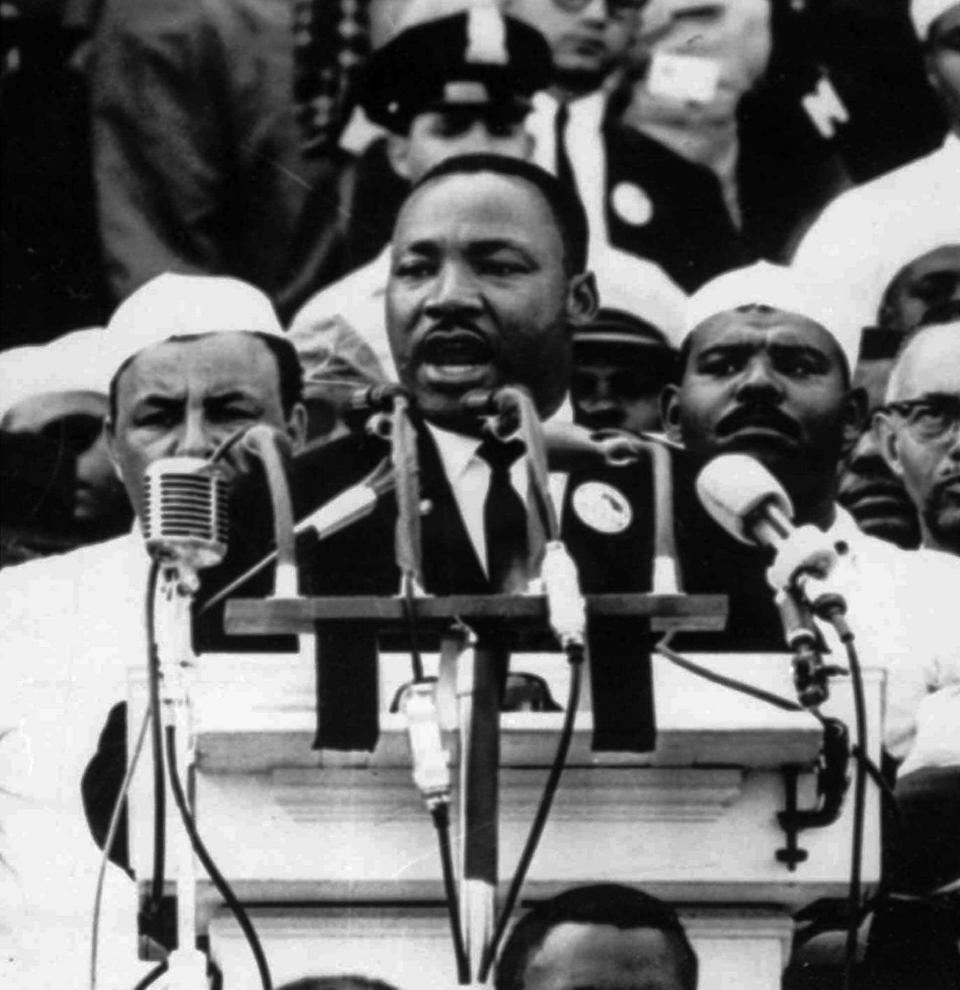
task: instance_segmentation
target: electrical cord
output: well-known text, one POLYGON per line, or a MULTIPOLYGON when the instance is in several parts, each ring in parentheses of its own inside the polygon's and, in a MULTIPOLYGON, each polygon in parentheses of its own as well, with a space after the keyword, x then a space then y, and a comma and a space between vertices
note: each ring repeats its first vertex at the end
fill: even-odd
MULTIPOLYGON (((865 810, 865 796, 867 773, 864 760, 858 758, 855 769, 850 875, 848 899, 848 925, 845 949, 843 980, 844 990, 854 990, 855 982, 856 951, 860 920, 861 875, 865 810)), ((846 649, 849 663, 854 700, 856 744, 861 754, 866 754, 868 745, 865 694, 860 663, 850 630, 843 624, 837 623, 837 630, 846 649)))
POLYGON ((176 757, 176 730, 172 725, 165 728, 166 751, 169 780, 176 804, 193 849, 205 870, 236 919, 247 941, 255 960, 263 990, 272 990, 272 977, 259 938, 244 908, 212 859, 198 832, 195 820, 188 806, 179 776, 176 757))
POLYGON ((436 805, 429 811, 436 829, 440 854, 445 895, 456 960, 457 976, 459 985, 469 985, 469 960, 464 942, 455 879, 455 875, 450 837, 449 805, 445 802, 436 805))
POLYGON ((108 861, 118 832, 124 805, 134 774, 142 752, 152 711, 148 706, 145 712, 137 736, 134 748, 112 811, 104 844, 97 877, 94 901, 91 936, 90 977, 90 990, 96 990, 99 942, 99 930, 103 891, 108 861))
POLYGON ((149 693, 149 706, 152 713, 151 728, 151 745, 153 762, 154 829, 152 878, 150 896, 143 915, 149 920, 155 918, 160 910, 163 893, 165 868, 166 802, 160 696, 160 671, 156 637, 155 601, 160 567, 159 561, 154 559, 151 563, 148 579, 145 608, 149 693))
POLYGON ((162 961, 152 969, 140 980, 135 985, 131 990, 146 990, 156 982, 168 969, 168 965, 166 961, 162 961))
POLYGON ((479 970, 478 982, 482 984, 487 979, 517 902, 530 865, 537 848, 555 796, 566 761, 572 739, 579 703, 582 680, 582 671, 586 656, 586 650, 582 648, 571 648, 568 652, 571 676, 563 725, 555 754, 536 813, 490 942, 486 948, 479 970))

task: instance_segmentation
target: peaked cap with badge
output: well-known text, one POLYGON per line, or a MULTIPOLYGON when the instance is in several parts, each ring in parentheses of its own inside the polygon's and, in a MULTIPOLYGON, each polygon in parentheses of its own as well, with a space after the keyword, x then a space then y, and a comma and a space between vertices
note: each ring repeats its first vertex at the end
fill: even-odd
POLYGON ((374 53, 359 84, 358 101, 370 119, 394 133, 406 134, 414 117, 429 110, 449 106, 480 106, 494 103, 514 106, 521 113, 529 109, 529 98, 552 81, 553 68, 549 45, 537 30, 517 19, 502 15, 495 7, 479 6, 459 13, 411 25, 374 53))

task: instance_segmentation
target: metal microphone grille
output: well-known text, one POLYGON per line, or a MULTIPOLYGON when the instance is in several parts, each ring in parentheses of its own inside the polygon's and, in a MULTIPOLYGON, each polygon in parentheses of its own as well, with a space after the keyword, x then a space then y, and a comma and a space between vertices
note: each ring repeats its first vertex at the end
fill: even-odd
POLYGON ((148 551, 161 559, 175 561, 195 569, 211 567, 220 562, 226 554, 228 535, 228 487, 223 477, 201 457, 173 457, 159 459, 149 466, 145 473, 145 507, 144 529, 148 551))

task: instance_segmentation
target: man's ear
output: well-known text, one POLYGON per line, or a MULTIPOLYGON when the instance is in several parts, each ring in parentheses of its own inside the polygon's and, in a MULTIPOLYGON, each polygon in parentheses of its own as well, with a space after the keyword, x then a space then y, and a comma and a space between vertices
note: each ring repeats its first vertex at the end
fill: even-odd
POLYGON ((396 174, 409 181, 411 177, 409 164, 410 142, 408 138, 400 135, 387 134, 386 149, 388 161, 396 174))
POLYGON ((877 441, 877 445, 884 460, 894 475, 899 478, 903 478, 904 474, 902 465, 899 455, 899 435, 887 413, 879 412, 874 415, 872 425, 877 441))
POLYGON ((308 416, 305 404, 297 402, 293 407, 287 421, 286 432, 291 442, 292 449, 294 453, 298 452, 306 445, 308 416))
POLYGON ((866 391, 860 387, 854 387, 847 393, 842 412, 842 423, 843 447, 845 451, 852 450, 859 440, 861 433, 871 425, 867 422, 868 397, 866 391))
POLYGON ((570 281, 568 288, 566 304, 568 322, 575 326, 581 326, 593 319, 599 307, 599 295, 593 273, 588 271, 574 276, 570 281))
POLYGON ((682 437, 680 425, 680 387, 672 383, 666 385, 660 393, 660 409, 663 428, 668 438, 676 443, 682 443, 682 437))

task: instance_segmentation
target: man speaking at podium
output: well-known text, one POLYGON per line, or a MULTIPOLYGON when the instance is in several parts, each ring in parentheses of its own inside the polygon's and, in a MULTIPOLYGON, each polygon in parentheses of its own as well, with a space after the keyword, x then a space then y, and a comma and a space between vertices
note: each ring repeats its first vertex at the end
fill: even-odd
MULTIPOLYGON (((586 269, 587 222, 580 202, 552 176, 530 163, 479 153, 452 158, 434 168, 413 189, 396 222, 386 304, 387 331, 401 381, 410 396, 418 442, 424 587, 429 594, 476 594, 522 590, 539 555, 528 527, 532 497, 518 446, 483 437, 481 416, 463 405, 470 392, 520 384, 528 390, 541 420, 563 418, 571 365, 573 329, 593 317, 598 301, 593 276, 586 269)), ((646 472, 604 466, 549 478, 566 545, 579 566, 582 588, 590 592, 642 590, 649 579, 642 563, 650 558, 645 509, 650 497, 646 472)), ((300 563, 309 592, 322 595, 365 594, 395 595, 400 584, 394 551, 395 499, 383 498, 371 517, 318 544, 300 563)), ((301 500, 319 505, 364 477, 388 450, 380 440, 350 437, 297 459, 295 487, 301 500)), ((361 749, 373 744, 375 728, 361 739, 354 733, 344 746, 361 749)), ((621 663, 621 687, 629 692, 635 664, 621 663)), ((626 740, 626 748, 651 745, 648 738, 626 740)), ((327 724, 345 709, 331 703, 327 724)))

